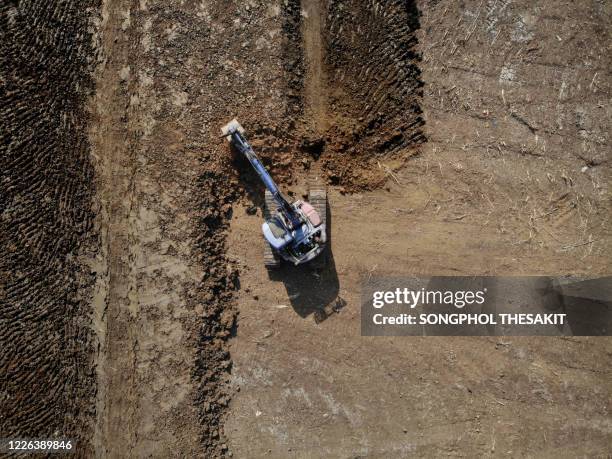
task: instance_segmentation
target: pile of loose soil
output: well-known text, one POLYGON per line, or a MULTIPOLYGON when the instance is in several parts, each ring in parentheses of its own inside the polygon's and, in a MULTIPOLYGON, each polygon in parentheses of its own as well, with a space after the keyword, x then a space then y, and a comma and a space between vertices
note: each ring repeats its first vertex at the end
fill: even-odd
POLYGON ((246 196, 259 203, 264 190, 248 162, 233 153, 225 140, 220 135, 220 127, 236 116, 247 130, 249 140, 277 180, 289 183, 292 172, 292 150, 288 147, 297 141, 292 128, 302 109, 299 99, 302 84, 300 78, 284 79, 286 72, 301 73, 302 64, 298 29, 300 10, 293 5, 282 5, 278 11, 272 6, 263 4, 237 5, 228 9, 227 4, 212 4, 207 10, 203 30, 214 29, 205 39, 195 41, 189 33, 176 40, 184 39, 180 49, 190 50, 198 85, 193 84, 193 77, 180 75, 176 80, 189 95, 190 103, 182 121, 188 128, 188 139, 183 148, 198 157, 198 179, 192 196, 194 253, 205 274, 196 289, 188 291, 190 302, 203 311, 197 327, 196 360, 192 374, 192 381, 195 387, 195 405, 198 411, 203 449, 206 457, 219 457, 227 452, 223 422, 233 391, 230 381, 232 366, 228 340, 237 332, 237 309, 234 295, 239 286, 238 270, 233 260, 227 257, 227 235, 235 201, 246 196), (277 46, 274 40, 284 40, 287 46, 277 46))
POLYGON ((250 127, 254 146, 276 179, 284 183, 292 183, 296 174, 301 174, 313 167, 322 167, 330 183, 351 191, 370 189, 382 186, 392 171, 401 167, 405 160, 418 152, 418 146, 426 140, 422 128, 424 124, 421 114, 422 83, 418 64, 420 59, 415 33, 419 27, 419 14, 414 2, 302 1, 294 0, 285 3, 281 12, 283 19, 283 69, 285 74, 287 106, 284 118, 276 125, 268 121, 250 127))
POLYGON ((204 446, 208 455, 213 456, 221 454, 225 451, 222 427, 223 415, 231 397, 231 390, 228 384, 232 364, 227 343, 228 338, 236 334, 237 311, 234 304, 233 293, 239 286, 238 272, 226 257, 226 234, 231 216, 231 204, 236 195, 221 172, 212 167, 216 162, 211 156, 205 155, 202 160, 204 170, 198 182, 201 192, 194 203, 197 207, 198 232, 194 236, 198 246, 200 260, 205 266, 205 273, 197 292, 194 292, 196 301, 204 306, 201 322, 198 333, 198 350, 193 376, 197 389, 195 402, 198 409, 204 446))

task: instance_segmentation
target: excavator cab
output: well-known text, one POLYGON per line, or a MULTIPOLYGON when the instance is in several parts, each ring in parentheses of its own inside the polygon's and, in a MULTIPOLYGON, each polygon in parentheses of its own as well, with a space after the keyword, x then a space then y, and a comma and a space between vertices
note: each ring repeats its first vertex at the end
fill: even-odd
POLYGON ((281 215, 277 214, 262 224, 262 231, 267 242, 271 245, 274 250, 283 250, 293 239, 290 232, 282 220, 281 215))

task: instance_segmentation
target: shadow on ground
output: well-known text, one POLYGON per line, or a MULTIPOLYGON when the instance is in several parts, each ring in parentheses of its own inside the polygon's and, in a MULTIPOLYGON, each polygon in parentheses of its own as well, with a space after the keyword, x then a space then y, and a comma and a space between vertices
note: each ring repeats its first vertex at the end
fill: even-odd
POLYGON ((332 250, 331 237, 331 226, 332 216, 328 202, 327 207, 327 230, 328 240, 325 252, 309 264, 299 266, 295 266, 283 261, 279 269, 269 271, 270 280, 283 282, 291 304, 296 313, 305 318, 313 313, 316 322, 321 322, 325 320, 331 315, 339 311, 346 303, 339 295, 339 283, 332 250))

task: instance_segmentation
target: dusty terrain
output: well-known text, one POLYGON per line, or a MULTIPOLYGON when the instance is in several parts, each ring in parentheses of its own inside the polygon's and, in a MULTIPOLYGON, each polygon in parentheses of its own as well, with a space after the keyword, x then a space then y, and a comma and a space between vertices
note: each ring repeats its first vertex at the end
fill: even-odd
POLYGON ((99 3, 59 2, 54 11, 45 2, 16 2, 0 7, 3 41, 1 91, 3 167, 0 172, 0 346, 0 436, 66 435, 78 439, 81 456, 132 457, 391 457, 457 455, 609 456, 612 341, 608 338, 361 338, 358 291, 363 277, 381 274, 572 274, 609 275, 611 270, 610 204, 610 5, 598 0, 582 4, 496 0, 455 2, 326 0, 221 2, 165 0, 103 0, 99 3), (263 240, 259 231, 263 189, 247 163, 234 156, 219 135, 220 125, 237 116, 273 176, 295 198, 305 193, 309 174, 324 175, 329 185, 331 245, 325 268, 285 266, 271 274, 262 265, 263 240))

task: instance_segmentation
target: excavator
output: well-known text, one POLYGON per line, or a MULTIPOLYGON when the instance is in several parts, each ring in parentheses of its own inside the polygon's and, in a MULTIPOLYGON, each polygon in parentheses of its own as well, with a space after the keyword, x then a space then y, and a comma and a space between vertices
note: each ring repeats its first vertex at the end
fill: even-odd
POLYGON ((326 229, 327 205, 327 198, 325 186, 315 179, 309 183, 308 201, 298 200, 291 202, 283 195, 267 170, 246 139, 244 129, 237 120, 233 120, 221 128, 222 134, 238 152, 248 160, 262 181, 265 187, 264 221, 262 225, 262 231, 266 242, 264 246, 264 265, 269 269, 278 268, 282 259, 296 265, 309 262, 320 256, 324 252, 327 240, 326 229))

